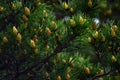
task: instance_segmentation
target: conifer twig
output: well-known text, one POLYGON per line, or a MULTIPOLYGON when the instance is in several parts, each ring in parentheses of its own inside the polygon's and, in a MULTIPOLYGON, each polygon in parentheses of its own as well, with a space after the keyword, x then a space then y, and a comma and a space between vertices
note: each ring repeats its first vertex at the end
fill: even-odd
POLYGON ((52 54, 51 52, 51 55, 48 56, 42 60, 38 62, 32 66, 24 70, 19 72, 16 74, 14 74, 14 78, 13 76, 12 80, 16 80, 16 78, 23 74, 25 74, 29 72, 33 69, 35 69, 40 70, 45 63, 52 57, 63 50, 63 49, 67 48, 67 47, 71 41, 72 41, 76 38, 74 37, 70 37, 66 42, 66 43, 61 45, 56 49, 55 50, 52 54))
POLYGON ((93 76, 91 80, 94 80, 104 76, 108 75, 112 72, 113 72, 111 69, 110 71, 106 73, 100 74, 93 76))

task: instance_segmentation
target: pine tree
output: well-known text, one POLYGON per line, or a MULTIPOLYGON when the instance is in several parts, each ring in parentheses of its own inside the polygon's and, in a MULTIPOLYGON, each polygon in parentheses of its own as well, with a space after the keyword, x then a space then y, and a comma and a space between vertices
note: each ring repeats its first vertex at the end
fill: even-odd
POLYGON ((120 6, 120 1, 118 0, 110 1, 112 0, 28 0, 30 1, 24 0, 4 0, 0 2, 0 59, 0 79, 3 80, 119 80, 120 71, 119 66, 120 68, 120 45, 119 40, 120 32, 119 28, 120 24, 119 18, 120 6))

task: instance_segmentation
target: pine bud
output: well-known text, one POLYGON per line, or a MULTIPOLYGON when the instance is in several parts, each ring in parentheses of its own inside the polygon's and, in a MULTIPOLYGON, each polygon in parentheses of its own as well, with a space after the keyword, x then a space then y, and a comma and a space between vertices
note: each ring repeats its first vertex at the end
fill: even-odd
POLYGON ((97 39, 99 34, 97 30, 93 36, 96 40, 97 39))
POLYGON ((38 48, 35 48, 34 51, 34 53, 38 53, 38 48))
POLYGON ((116 34, 114 30, 112 28, 111 32, 111 36, 114 37, 116 36, 116 34))
POLYGON ((106 11, 106 15, 111 15, 112 14, 112 10, 111 9, 106 11))
POLYGON ((72 68, 70 67, 67 68, 67 73, 70 73, 72 70, 72 68))
POLYGON ((111 58, 113 63, 115 63, 117 60, 115 56, 113 55, 112 54, 112 58, 111 58))
POLYGON ((92 28, 94 30, 96 30, 98 28, 96 23, 95 22, 92 28))
POLYGON ((110 46, 108 46, 108 49, 111 50, 113 48, 110 46))
POLYGON ((103 78, 98 78, 98 80, 103 80, 103 78))
POLYGON ((69 63, 70 67, 74 67, 74 65, 73 61, 69 63))
POLYGON ((92 7, 92 1, 90 0, 88 2, 88 7, 92 7))
POLYGON ((2 13, 4 8, 0 6, 0 13, 1 11, 2 13))
POLYGON ((23 5, 22 4, 22 2, 18 2, 18 6, 20 9, 23 5))
POLYGON ((47 34, 50 35, 51 35, 51 31, 47 26, 46 29, 45 29, 47 34))
POLYGON ((40 34, 43 30, 40 26, 39 29, 40 34))
POLYGON ((71 63, 73 59, 72 56, 71 58, 70 56, 69 63, 71 63))
POLYGON ((42 18, 42 23, 45 23, 45 18, 42 18))
POLYGON ((53 21, 52 20, 51 25, 54 29, 55 31, 57 28, 57 24, 53 21))
POLYGON ((70 67, 74 67, 73 60, 72 56, 71 58, 70 56, 69 63, 70 67))
POLYGON ((73 28, 76 24, 75 20, 71 19, 70 18, 70 23, 73 28))
POLYGON ((113 25, 111 29, 112 29, 116 32, 118 29, 117 25, 113 25))
POLYGON ((63 8, 66 9, 70 8, 69 7, 67 3, 65 1, 63 4, 63 8))
POLYGON ((69 11, 72 13, 74 12, 74 9, 72 8, 71 7, 69 11))
POLYGON ((22 39, 22 37, 20 33, 19 32, 17 35, 17 39, 20 43, 22 39))
POLYGON ((101 40, 101 42, 105 42, 105 40, 106 40, 104 36, 103 36, 101 40))
POLYGON ((53 65, 56 65, 56 60, 54 60, 52 61, 53 65))
POLYGON ((25 13, 28 17, 30 14, 30 9, 27 7, 25 7, 25 13))
POLYGON ((37 38, 34 40, 36 42, 34 43, 38 43, 39 40, 37 38))
POLYGON ((64 58, 62 61, 63 64, 66 64, 66 60, 64 58))
POLYGON ((29 20, 28 19, 26 15, 23 15, 23 19, 25 22, 29 20))
POLYGON ((27 50, 25 48, 23 54, 26 55, 27 55, 27 50))
POLYGON ((56 56, 56 59, 59 60, 60 60, 60 54, 59 52, 56 56))
POLYGON ((7 43, 8 41, 7 37, 3 37, 3 43, 7 43))
POLYGON ((59 43, 61 40, 61 38, 59 34, 56 34, 56 39, 59 43))
POLYGON ((39 0, 37 0, 35 5, 38 6, 41 4, 39 0))
POLYGON ((66 80, 70 80, 70 75, 68 73, 66 76, 66 80))
POLYGON ((35 47, 35 43, 34 40, 30 40, 30 45, 33 49, 35 47))
POLYGON ((47 11, 45 10, 43 10, 43 16, 44 14, 46 18, 48 15, 47 11))
POLYGON ((56 49, 58 45, 56 43, 54 46, 54 49, 56 49))
POLYGON ((28 23, 26 21, 24 24, 24 28, 27 28, 28 27, 28 23))
POLYGON ((50 50, 48 49, 50 48, 48 44, 46 44, 45 47, 46 50, 50 50))
POLYGON ((85 69, 85 73, 88 74, 90 74, 90 70, 89 67, 86 67, 85 69))
POLYGON ((47 72, 45 72, 45 77, 48 78, 49 77, 49 73, 47 72))
POLYGON ((16 36, 18 32, 18 31, 16 27, 14 25, 13 28, 13 32, 16 36))
POLYGON ((92 41, 92 40, 89 36, 88 38, 88 42, 91 43, 92 41))
POLYGON ((99 73, 100 74, 104 74, 104 70, 100 70, 99 73))
POLYGON ((62 76, 58 76, 56 80, 62 80, 61 77, 62 76))
POLYGON ((69 60, 69 64, 72 68, 73 66, 74 68, 73 59, 71 56, 69 60))
POLYGON ((83 25, 86 21, 86 19, 85 19, 80 16, 79 22, 81 22, 79 23, 83 25))
POLYGON ((16 7, 14 3, 11 3, 11 9, 15 10, 16 7))

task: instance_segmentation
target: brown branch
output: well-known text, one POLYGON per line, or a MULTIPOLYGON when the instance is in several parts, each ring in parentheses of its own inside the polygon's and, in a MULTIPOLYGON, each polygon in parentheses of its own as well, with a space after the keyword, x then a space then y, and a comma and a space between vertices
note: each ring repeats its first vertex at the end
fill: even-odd
POLYGON ((94 80, 104 76, 108 75, 112 72, 114 71, 110 70, 109 72, 102 74, 100 74, 93 76, 94 77, 90 80, 94 80))

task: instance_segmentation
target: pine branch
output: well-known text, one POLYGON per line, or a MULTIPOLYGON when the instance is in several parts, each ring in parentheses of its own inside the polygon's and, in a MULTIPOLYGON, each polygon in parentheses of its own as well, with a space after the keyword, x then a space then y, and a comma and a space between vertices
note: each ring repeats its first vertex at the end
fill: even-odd
POLYGON ((32 66, 22 71, 17 73, 18 74, 13 74, 15 75, 12 79, 12 80, 16 80, 16 78, 23 74, 25 74, 31 71, 32 69, 41 70, 41 69, 46 62, 52 57, 63 50, 64 49, 68 47, 69 43, 75 39, 75 37, 71 37, 70 39, 69 37, 69 40, 65 42, 65 43, 61 45, 57 48, 55 50, 52 54, 51 52, 51 55, 48 56, 42 60, 38 62, 32 66))
POLYGON ((111 70, 109 72, 102 74, 100 74, 93 76, 94 77, 90 80, 94 80, 104 76, 108 75, 114 71, 112 70, 111 70))

